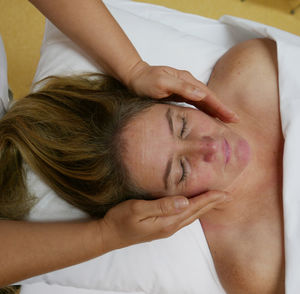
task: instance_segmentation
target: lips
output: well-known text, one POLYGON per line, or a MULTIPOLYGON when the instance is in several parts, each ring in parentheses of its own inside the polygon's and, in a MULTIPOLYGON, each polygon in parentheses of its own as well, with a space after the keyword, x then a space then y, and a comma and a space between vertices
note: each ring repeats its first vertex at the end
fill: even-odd
POLYGON ((231 154, 231 149, 229 144, 227 140, 224 137, 224 154, 225 162, 226 166, 227 164, 230 160, 231 154))

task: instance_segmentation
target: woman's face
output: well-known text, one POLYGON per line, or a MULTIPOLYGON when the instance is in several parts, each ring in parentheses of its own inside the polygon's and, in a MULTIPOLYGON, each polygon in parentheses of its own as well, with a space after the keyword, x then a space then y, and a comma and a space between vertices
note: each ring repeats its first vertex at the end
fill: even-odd
POLYGON ((250 159, 250 149, 246 140, 219 121, 198 110, 165 104, 156 104, 146 111, 133 118, 121 135, 125 143, 125 148, 122 155, 125 164, 134 183, 141 188, 155 196, 174 195, 194 196, 208 190, 224 190, 231 185, 247 165, 250 159))

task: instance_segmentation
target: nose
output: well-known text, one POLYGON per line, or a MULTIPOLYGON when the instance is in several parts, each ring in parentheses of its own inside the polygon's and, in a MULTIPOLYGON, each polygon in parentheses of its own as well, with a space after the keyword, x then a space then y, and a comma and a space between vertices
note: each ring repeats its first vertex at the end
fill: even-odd
POLYGON ((189 142, 188 152, 198 157, 200 156, 204 159, 203 160, 207 162, 211 162, 215 160, 218 151, 218 147, 219 145, 217 140, 213 138, 208 136, 205 136, 201 138, 196 140, 194 140, 189 142))

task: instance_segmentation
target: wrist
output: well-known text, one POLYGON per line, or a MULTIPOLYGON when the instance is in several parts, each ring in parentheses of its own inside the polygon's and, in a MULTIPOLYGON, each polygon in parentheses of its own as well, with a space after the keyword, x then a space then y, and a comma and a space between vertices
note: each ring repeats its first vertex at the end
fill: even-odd
POLYGON ((85 240, 84 238, 85 243, 85 247, 86 249, 89 253, 89 255, 93 255, 93 257, 96 257, 104 254, 112 250, 110 243, 110 239, 109 232, 104 231, 103 219, 97 219, 99 220, 94 220, 87 222, 87 226, 85 240))
POLYGON ((134 86, 134 82, 140 75, 145 69, 145 68, 149 67, 149 64, 144 61, 141 58, 140 60, 130 67, 125 76, 125 78, 123 81, 124 84, 130 89, 135 91, 134 86))
POLYGON ((116 240, 116 237, 112 228, 107 225, 103 218, 90 222, 93 227, 93 233, 92 233, 97 252, 97 255, 101 255, 109 252, 113 250, 118 249, 121 247, 116 240))

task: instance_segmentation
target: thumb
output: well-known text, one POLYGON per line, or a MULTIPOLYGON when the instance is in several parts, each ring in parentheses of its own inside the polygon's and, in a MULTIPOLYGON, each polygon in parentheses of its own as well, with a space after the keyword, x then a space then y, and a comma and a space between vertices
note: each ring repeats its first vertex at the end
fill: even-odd
POLYGON ((170 197, 166 197, 155 200, 149 201, 149 202, 146 210, 146 205, 144 206, 143 217, 147 218, 150 217, 154 217, 169 216, 177 214, 181 212, 186 208, 189 206, 189 201, 186 197, 182 196, 168 196, 170 197))

